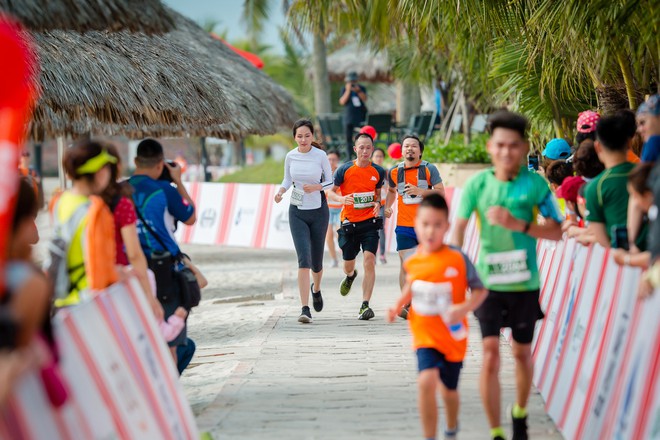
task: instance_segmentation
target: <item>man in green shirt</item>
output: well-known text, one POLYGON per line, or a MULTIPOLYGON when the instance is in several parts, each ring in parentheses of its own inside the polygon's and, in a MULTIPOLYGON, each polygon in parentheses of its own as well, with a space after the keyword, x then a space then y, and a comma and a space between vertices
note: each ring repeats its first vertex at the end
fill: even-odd
POLYGON ((546 181, 539 175, 529 171, 524 163, 530 148, 526 138, 527 120, 522 116, 506 111, 500 111, 490 116, 487 148, 494 167, 476 175, 467 182, 463 190, 455 224, 454 244, 463 246, 465 231, 470 217, 474 212, 479 226, 481 246, 477 264, 478 273, 489 291, 487 299, 475 312, 480 324, 483 341, 484 364, 481 371, 480 390, 485 409, 491 428, 491 438, 501 440, 506 438, 500 420, 499 347, 500 328, 511 327, 513 340, 512 347, 516 365, 517 394, 512 413, 514 440, 527 440, 526 407, 532 383, 533 369, 531 346, 536 321, 544 316, 539 304, 539 277, 536 254, 536 239, 560 240, 562 235, 561 227, 562 215, 546 181), (536 223, 538 213, 546 219, 543 223, 536 223))
POLYGON ((627 224, 629 194, 627 188, 628 175, 635 165, 627 161, 628 138, 624 126, 625 122, 620 116, 611 116, 600 119, 596 129, 596 141, 594 146, 600 160, 607 168, 586 185, 585 194, 587 213, 586 220, 588 221, 587 232, 579 241, 584 244, 595 242, 605 247, 611 247, 616 228, 626 232, 627 224))

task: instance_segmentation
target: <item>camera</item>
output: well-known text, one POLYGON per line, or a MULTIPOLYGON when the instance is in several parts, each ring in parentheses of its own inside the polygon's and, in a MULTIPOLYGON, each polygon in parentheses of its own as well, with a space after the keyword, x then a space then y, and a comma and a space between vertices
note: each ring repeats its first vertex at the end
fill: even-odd
MULTIPOLYGON (((173 181, 168 167, 164 166, 161 174, 158 179, 158 180, 162 180, 167 181, 172 183, 173 181)), ((177 163, 172 160, 166 160, 167 165, 174 167, 178 166, 177 163)))

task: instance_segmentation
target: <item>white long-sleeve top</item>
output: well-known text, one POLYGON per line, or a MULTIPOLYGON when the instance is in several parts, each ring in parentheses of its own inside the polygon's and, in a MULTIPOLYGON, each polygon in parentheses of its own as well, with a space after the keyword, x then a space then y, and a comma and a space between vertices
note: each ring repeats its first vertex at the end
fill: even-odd
POLYGON ((321 184, 324 188, 320 191, 315 191, 311 193, 305 193, 303 197, 303 204, 297 207, 302 210, 308 210, 320 208, 322 204, 321 191, 332 188, 334 184, 332 171, 326 153, 318 148, 312 147, 310 151, 306 153, 301 153, 297 147, 288 153, 285 159, 284 170, 284 178, 281 185, 287 191, 292 185, 302 191, 304 184, 321 184))

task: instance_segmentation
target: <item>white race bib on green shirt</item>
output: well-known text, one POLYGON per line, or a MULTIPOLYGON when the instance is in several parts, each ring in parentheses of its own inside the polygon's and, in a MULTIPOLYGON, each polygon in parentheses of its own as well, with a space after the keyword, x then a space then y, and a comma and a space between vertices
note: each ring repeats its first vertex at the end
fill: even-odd
POLYGON ((364 209, 369 208, 374 206, 374 200, 375 196, 374 192, 365 192, 361 193, 353 193, 353 199, 354 203, 353 205, 355 209, 364 209))
POLYGON ((411 285, 412 299, 411 304, 415 313, 426 316, 436 316, 441 315, 447 311, 452 302, 452 284, 448 282, 440 283, 436 283, 420 280, 414 280, 411 285))
POLYGON ((492 285, 505 284, 511 284, 530 280, 532 276, 527 264, 527 251, 523 249, 503 252, 491 253, 485 256, 486 263, 488 267, 488 274, 487 283, 492 285))

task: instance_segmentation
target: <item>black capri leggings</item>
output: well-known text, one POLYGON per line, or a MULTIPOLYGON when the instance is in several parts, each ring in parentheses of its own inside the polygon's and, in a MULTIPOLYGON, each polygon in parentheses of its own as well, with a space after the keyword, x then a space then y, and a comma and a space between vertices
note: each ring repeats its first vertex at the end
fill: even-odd
POLYGON ((329 219, 329 210, 325 200, 320 208, 309 210, 300 210, 295 205, 290 205, 289 212, 289 223, 292 236, 298 259, 298 268, 310 268, 314 272, 320 272, 323 267, 323 261, 325 240, 329 219))

